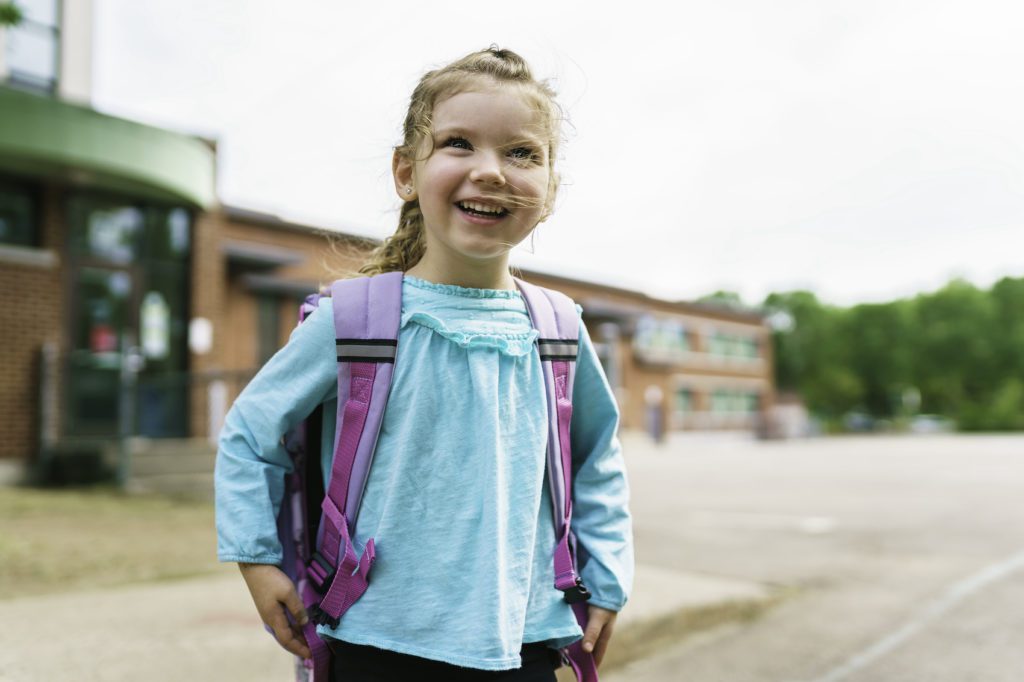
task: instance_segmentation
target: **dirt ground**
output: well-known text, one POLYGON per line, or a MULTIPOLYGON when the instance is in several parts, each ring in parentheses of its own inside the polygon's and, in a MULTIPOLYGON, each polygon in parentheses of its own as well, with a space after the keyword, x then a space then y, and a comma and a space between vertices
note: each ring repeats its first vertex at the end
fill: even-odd
POLYGON ((207 503, 181 502, 158 498, 126 496, 111 488, 79 491, 2 487, 0 491, 0 599, 212 574, 217 571, 213 506, 207 503))

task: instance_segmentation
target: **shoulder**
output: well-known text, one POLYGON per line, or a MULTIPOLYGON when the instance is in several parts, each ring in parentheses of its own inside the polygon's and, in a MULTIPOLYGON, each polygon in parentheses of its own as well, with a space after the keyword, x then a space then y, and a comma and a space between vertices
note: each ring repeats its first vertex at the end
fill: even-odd
POLYGON ((579 320, 583 309, 569 296, 558 290, 530 283, 516 277, 516 282, 532 313, 539 313, 543 310, 550 310, 560 322, 567 321, 575 322, 579 320))
POLYGON ((321 346, 324 338, 334 339, 334 320, 332 299, 328 296, 322 296, 315 303, 315 307, 308 302, 303 304, 305 317, 292 331, 289 340, 289 345, 296 345, 303 347, 315 348, 321 346))

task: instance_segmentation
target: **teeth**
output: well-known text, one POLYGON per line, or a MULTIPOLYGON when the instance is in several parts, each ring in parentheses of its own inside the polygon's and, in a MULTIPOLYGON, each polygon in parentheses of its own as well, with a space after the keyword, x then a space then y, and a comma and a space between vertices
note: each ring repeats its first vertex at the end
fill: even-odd
POLYGON ((464 201, 458 203, 462 207, 477 212, 495 215, 499 215, 505 212, 504 208, 473 202, 468 202, 464 201))

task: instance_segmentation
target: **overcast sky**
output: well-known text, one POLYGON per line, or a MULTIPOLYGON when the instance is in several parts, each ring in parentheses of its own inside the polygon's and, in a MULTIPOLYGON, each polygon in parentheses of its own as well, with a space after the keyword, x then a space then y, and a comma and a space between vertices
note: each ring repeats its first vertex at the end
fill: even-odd
POLYGON ((517 248, 516 263, 677 298, 692 298, 721 288, 737 291, 751 304, 773 291, 808 288, 834 304, 880 301, 936 289, 956 275, 986 287, 1002 275, 1024 277, 1024 3, 1012 0, 722 0, 695 2, 338 2, 323 0, 96 0, 94 105, 104 111, 218 139, 220 195, 225 203, 277 213, 282 217, 384 237, 393 231, 399 203, 390 181, 390 159, 411 90, 424 71, 494 42, 518 51, 555 84, 570 120, 560 165, 563 181, 554 217, 539 228, 532 249, 517 248))

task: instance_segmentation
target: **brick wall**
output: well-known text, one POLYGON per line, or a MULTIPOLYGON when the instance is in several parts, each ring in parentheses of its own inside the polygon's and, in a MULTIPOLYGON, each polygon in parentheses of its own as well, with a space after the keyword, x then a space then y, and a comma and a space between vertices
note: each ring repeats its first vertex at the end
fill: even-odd
MULTIPOLYGON (((265 272, 278 280, 298 283, 310 294, 320 284, 330 282, 346 271, 355 271, 361 264, 367 250, 350 239, 342 239, 324 232, 284 223, 265 224, 236 219, 220 208, 199 216, 195 226, 192 283, 192 316, 208 318, 213 324, 213 349, 206 355, 191 354, 191 368, 196 378, 193 384, 191 407, 192 434, 197 437, 208 435, 210 428, 209 388, 212 381, 221 380, 226 388, 228 404, 235 398, 259 363, 259 296, 246 283, 242 273, 231 269, 223 248, 228 242, 272 247, 300 255, 300 262, 273 268, 265 272)), ((291 295, 281 294, 276 297, 279 317, 278 346, 284 345, 296 323, 299 300, 291 295)))
POLYGON ((39 385, 38 380, 40 350, 45 341, 62 342, 61 330, 64 311, 62 296, 63 234, 58 189, 48 186, 42 189, 39 205, 41 230, 39 248, 28 250, 5 248, 0 256, 0 347, 3 353, 0 372, 0 459, 27 459, 36 449, 39 425, 38 404, 39 385))

